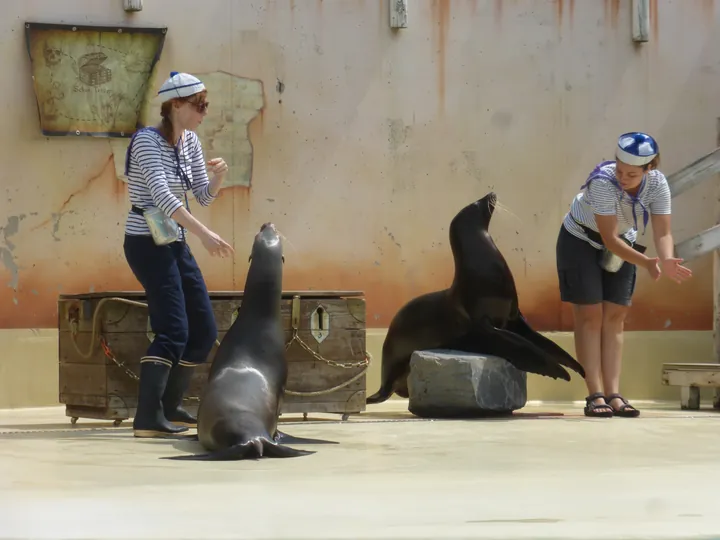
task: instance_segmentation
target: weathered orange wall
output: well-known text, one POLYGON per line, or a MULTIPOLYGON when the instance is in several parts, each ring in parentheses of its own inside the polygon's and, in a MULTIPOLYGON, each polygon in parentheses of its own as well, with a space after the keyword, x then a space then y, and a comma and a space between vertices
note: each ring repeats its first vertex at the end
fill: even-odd
MULTIPOLYGON (((193 204, 193 213, 236 246, 235 260, 211 260, 194 238, 192 245, 212 290, 243 289, 251 237, 263 221, 273 220, 288 238, 285 289, 363 289, 368 297, 368 327, 386 327, 397 309, 413 296, 447 286, 453 272, 446 227, 456 211, 493 188, 509 212, 498 211, 490 229, 517 278, 522 308, 539 330, 569 330, 572 318, 559 301, 554 263, 555 239, 562 216, 589 170, 600 160, 611 157, 617 135, 628 130, 648 130, 660 140, 664 172, 671 173, 715 147, 720 85, 718 7, 711 1, 653 0, 651 42, 637 46, 631 40, 630 1, 410 0, 408 29, 390 30, 387 0, 278 1, 206 0, 147 1, 143 12, 127 17, 118 2, 38 0, 8 4, 0 21, 0 51, 5 75, 0 80, 4 129, 0 130, 3 199, 0 208, 0 328, 55 327, 57 293, 139 289, 122 256, 123 223, 128 206, 125 184, 116 177, 109 141, 89 138, 44 138, 40 133, 23 34, 25 21, 94 23, 167 24, 169 31, 152 90, 173 70, 206 73, 218 70, 263 82, 265 108, 249 127, 254 154, 251 188, 228 188, 209 210, 193 204)), ((652 283, 641 271, 637 297, 627 329, 710 329, 712 320, 711 263, 709 257, 692 263, 696 279, 682 286, 652 283)), ((674 233, 680 241, 715 223, 715 186, 705 185, 674 200, 674 233)))

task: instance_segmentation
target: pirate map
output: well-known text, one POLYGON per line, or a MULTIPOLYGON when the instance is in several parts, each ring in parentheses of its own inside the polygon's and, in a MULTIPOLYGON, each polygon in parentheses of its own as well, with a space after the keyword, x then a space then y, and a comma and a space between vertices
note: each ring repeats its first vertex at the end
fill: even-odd
POLYGON ((143 108, 152 72, 162 50, 166 33, 166 28, 98 27, 36 23, 26 23, 26 36, 28 52, 30 57, 41 128, 44 135, 85 135, 115 137, 130 137, 135 130, 143 108))

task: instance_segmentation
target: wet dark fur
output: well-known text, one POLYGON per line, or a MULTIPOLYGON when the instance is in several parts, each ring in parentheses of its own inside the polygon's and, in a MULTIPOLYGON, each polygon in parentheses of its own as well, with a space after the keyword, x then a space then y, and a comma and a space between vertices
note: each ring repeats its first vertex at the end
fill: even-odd
POLYGON ((517 291, 512 273, 488 231, 497 200, 493 192, 463 208, 452 220, 449 233, 455 268, 454 280, 449 288, 416 297, 404 305, 391 321, 382 351, 381 389, 365 401, 369 404, 384 402, 394 393, 404 398, 408 397, 407 380, 411 355, 415 351, 433 349, 452 349, 471 353, 494 355, 505 359, 520 370, 569 381, 571 375, 561 366, 566 366, 584 377, 585 373, 581 365, 560 347, 531 328, 519 309, 517 291))
POLYGON ((238 315, 221 342, 209 372, 207 384, 202 394, 198 411, 197 439, 209 453, 201 455, 176 456, 167 459, 186 460, 234 460, 264 457, 292 457, 308 455, 315 452, 284 447, 281 442, 328 442, 319 440, 294 438, 279 432, 277 428, 288 372, 281 314, 282 277, 284 260, 281 239, 272 224, 264 224, 254 239, 250 266, 238 315))

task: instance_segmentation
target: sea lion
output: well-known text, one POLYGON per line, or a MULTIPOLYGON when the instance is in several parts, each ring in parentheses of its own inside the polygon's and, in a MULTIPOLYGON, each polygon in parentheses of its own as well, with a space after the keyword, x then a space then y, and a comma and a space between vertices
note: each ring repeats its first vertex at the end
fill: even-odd
POLYGON ((281 446, 281 442, 322 442, 317 440, 294 438, 278 431, 277 427, 288 373, 281 313, 282 278, 284 259, 280 236, 272 223, 264 223, 254 239, 243 298, 235 320, 220 343, 208 375, 207 383, 200 397, 197 420, 197 439, 210 454, 177 456, 168 459, 209 460, 233 460, 264 457, 292 457, 308 455, 316 452, 281 446))
POLYGON ((407 379, 411 355, 415 351, 431 349, 452 349, 472 353, 494 355, 505 359, 520 370, 569 381, 571 375, 561 366, 566 366, 584 377, 584 369, 573 357, 553 342, 533 330, 520 311, 513 274, 488 231, 490 221, 497 203, 497 196, 493 191, 484 197, 468 205, 458 212, 451 222, 449 236, 455 267, 454 280, 449 288, 421 295, 404 304, 391 321, 382 349, 381 387, 378 392, 366 399, 367 404, 384 402, 394 393, 404 398, 408 397, 407 379))

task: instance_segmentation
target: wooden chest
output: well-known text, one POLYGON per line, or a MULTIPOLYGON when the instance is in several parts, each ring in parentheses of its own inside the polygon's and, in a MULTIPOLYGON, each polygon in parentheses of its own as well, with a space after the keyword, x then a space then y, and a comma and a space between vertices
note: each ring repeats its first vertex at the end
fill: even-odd
MULTIPOLYGON (((59 398, 73 424, 80 418, 115 420, 115 425, 134 416, 137 399, 139 363, 152 339, 144 292, 106 292, 60 296, 58 302, 59 356, 59 398)), ((286 337, 289 372, 282 413, 340 413, 345 420, 351 414, 365 411, 366 375, 370 355, 366 353, 365 300, 361 291, 289 291, 283 293, 282 314, 286 337)), ((205 364, 197 367, 183 405, 192 413, 196 413, 202 389, 218 345, 230 326, 242 301, 242 291, 210 292, 219 333, 217 342, 205 364)))

